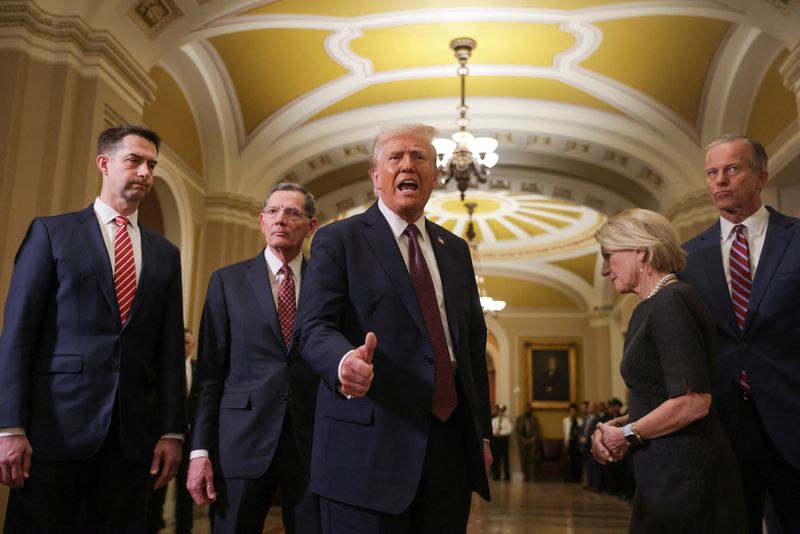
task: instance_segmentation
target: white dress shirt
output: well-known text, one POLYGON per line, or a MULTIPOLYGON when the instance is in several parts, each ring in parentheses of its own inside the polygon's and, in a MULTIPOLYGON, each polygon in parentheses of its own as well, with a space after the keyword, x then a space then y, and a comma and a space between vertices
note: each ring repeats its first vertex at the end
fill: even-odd
MULTIPOLYGON (((758 210, 740 224, 746 227, 743 233, 747 239, 749 248, 750 258, 751 279, 754 279, 762 250, 763 250, 769 217, 769 212, 763 204, 758 210)), ((729 266, 730 256, 730 251, 734 240, 735 234, 734 228, 735 224, 721 217, 720 220, 720 235, 722 258, 728 288, 730 293, 731 281, 729 266)))
MULTIPOLYGON (((454 369, 457 367, 447 319, 442 282, 432 244, 426 228, 424 214, 413 223, 419 230, 418 242, 424 258, 430 272, 433 283, 450 359, 454 369)), ((408 238, 404 233, 409 223, 391 210, 379 198, 378 205, 379 209, 388 223, 407 268, 410 273, 408 246, 408 238)), ((337 374, 341 382, 341 370, 343 362, 352 351, 348 351, 340 360, 337 374)))

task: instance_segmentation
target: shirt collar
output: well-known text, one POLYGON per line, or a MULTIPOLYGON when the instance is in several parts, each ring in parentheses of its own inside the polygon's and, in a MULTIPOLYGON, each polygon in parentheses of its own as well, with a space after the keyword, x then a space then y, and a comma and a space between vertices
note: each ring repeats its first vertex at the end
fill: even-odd
MULTIPOLYGON (((409 223, 403 219, 384 204, 380 198, 378 204, 379 209, 389 224, 395 238, 398 239, 403 235, 409 223)), ((428 240, 428 236, 425 223, 425 219, 424 214, 413 223, 419 230, 423 240, 428 240)))
MULTIPOLYGON (((756 212, 740 223, 747 228, 747 237, 751 238, 762 235, 765 232, 769 217, 769 212, 763 203, 756 212)), ((720 216, 720 233, 723 241, 729 240, 733 234, 733 228, 737 225, 720 216)))
MULTIPOLYGON (((97 196, 94 203, 94 210, 99 217, 103 224, 108 224, 113 222, 116 217, 122 215, 104 202, 97 196)), ((138 209, 130 215, 126 216, 133 228, 138 228, 138 209)))
MULTIPOLYGON (((277 276, 284 263, 267 245, 264 255, 270 270, 273 276, 277 276)), ((294 277, 296 278, 300 275, 302 266, 302 253, 300 253, 292 260, 288 264, 292 271, 294 277)))

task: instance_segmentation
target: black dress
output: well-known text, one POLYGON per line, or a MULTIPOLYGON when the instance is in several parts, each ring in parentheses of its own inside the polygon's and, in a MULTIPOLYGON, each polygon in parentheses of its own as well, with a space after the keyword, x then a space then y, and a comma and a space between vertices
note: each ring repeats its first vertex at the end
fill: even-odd
MULTIPOLYGON (((630 533, 727 533, 744 532, 747 524, 738 467, 730 445, 722 429, 713 404, 708 415, 669 435, 646 441, 641 447, 632 449, 637 491, 634 499, 630 533)), ((634 311, 626 336, 620 374, 630 390, 630 423, 643 417, 670 398, 685 394, 688 389, 696 393, 711 393, 715 346, 715 326, 709 310, 694 289, 684 282, 676 282, 665 287, 654 296, 641 302, 634 311)))

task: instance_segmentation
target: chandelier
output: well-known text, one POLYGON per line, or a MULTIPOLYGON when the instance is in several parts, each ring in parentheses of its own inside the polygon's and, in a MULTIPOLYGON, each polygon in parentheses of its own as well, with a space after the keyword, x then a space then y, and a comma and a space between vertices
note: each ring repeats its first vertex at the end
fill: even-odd
POLYGON ((461 99, 458 107, 459 117, 455 122, 459 129, 449 138, 437 138, 432 141, 437 151, 437 161, 442 184, 447 184, 450 180, 455 179, 462 201, 464 200, 465 192, 474 178, 479 183, 485 183, 492 167, 498 162, 498 155, 494 152, 498 144, 495 139, 488 137, 475 137, 466 129, 469 124, 467 116, 468 108, 465 103, 465 80, 470 71, 466 65, 473 49, 477 47, 476 41, 470 38, 462 37, 450 41, 450 47, 459 63, 456 73, 460 78, 460 89, 461 99))
POLYGON ((484 313, 496 313, 503 310, 506 306, 506 302, 502 300, 498 300, 493 298, 488 295, 484 286, 484 279, 480 274, 480 260, 473 221, 473 214, 477 204, 472 202, 463 203, 467 210, 469 219, 466 234, 467 239, 473 260, 473 267, 479 294, 481 307, 484 313))

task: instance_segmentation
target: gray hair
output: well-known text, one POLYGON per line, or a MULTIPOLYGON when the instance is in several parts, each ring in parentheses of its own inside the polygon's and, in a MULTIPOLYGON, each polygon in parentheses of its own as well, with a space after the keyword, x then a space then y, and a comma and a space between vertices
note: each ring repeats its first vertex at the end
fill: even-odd
POLYGON ((264 199, 262 209, 266 208, 269 199, 272 194, 277 191, 295 191, 304 195, 304 210, 309 217, 314 217, 316 214, 316 205, 314 196, 303 186, 299 184, 288 182, 282 182, 275 185, 266 195, 264 199))
POLYGON ((706 152, 715 146, 723 143, 740 141, 748 145, 751 149, 751 156, 748 162, 751 169, 755 172, 759 172, 763 170, 767 170, 768 164, 768 156, 766 151, 761 143, 742 134, 724 134, 713 139, 706 147, 706 152))
POLYGON ((655 270, 666 273, 682 271, 685 266, 687 253, 680 247, 678 235, 674 228, 664 216, 649 210, 636 208, 623 211, 607 220, 596 233, 595 237, 603 249, 609 251, 630 250, 645 251, 645 261, 655 270))

